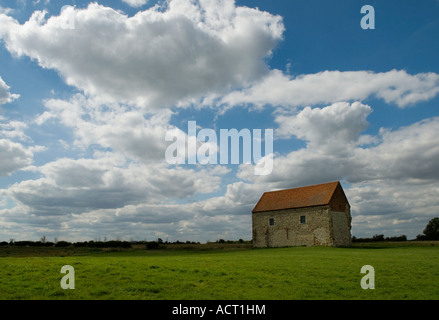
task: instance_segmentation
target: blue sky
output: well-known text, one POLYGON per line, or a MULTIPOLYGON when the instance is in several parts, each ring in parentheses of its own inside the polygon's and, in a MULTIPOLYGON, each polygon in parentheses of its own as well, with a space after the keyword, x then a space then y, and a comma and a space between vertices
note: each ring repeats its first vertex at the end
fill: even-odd
POLYGON ((438 161, 439 44, 436 39, 439 32, 439 1, 255 1, 124 0, 104 1, 0 1, 0 239, 37 240, 43 236, 72 241, 104 238, 134 240, 154 239, 214 241, 220 238, 251 239, 251 210, 264 191, 341 180, 352 208, 352 235, 365 237, 383 233, 387 236, 406 234, 410 239, 420 234, 430 219, 438 215, 439 169, 438 161), (253 165, 169 165, 165 160, 165 134, 170 131, 186 137, 188 121, 195 121, 201 129, 274 129, 273 173, 265 176, 255 176, 253 165), (375 7, 375 29, 363 30, 360 25, 362 5, 375 7))

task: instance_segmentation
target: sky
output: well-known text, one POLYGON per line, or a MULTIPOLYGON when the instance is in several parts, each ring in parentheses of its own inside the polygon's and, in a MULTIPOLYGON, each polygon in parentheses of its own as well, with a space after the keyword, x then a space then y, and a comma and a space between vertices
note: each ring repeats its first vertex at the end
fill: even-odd
POLYGON ((44 236, 49 240, 81 241, 111 239, 129 240, 214 241, 221 239, 251 239, 251 212, 263 192, 340 180, 351 206, 352 235, 359 237, 406 235, 410 240, 421 234, 430 219, 439 216, 439 41, 439 1, 430 0, 414 1, 318 0, 302 1, 266 0, 113 0, 108 1, 0 0, 0 240, 38 240, 44 236), (220 130, 248 130, 263 151, 269 140, 267 132, 273 129, 273 150, 260 154, 266 162, 272 160, 272 171, 262 175, 255 174, 257 158, 245 164, 242 139, 239 163, 189 163, 191 151, 185 141, 195 141, 196 148, 220 148, 220 130), (183 162, 171 163, 165 155, 178 141, 183 141, 183 162), (201 132, 216 132, 218 139, 202 138, 201 132), (196 121, 196 135, 189 133, 188 123, 196 121), (367 4, 374 10, 360 11, 367 4), (263 136, 254 138, 258 129, 263 136))

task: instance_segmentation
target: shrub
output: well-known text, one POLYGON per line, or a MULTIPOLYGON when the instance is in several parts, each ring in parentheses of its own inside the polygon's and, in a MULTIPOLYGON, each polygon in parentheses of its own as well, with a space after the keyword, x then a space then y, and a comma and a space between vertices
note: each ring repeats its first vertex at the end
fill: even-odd
POLYGON ((71 245, 71 243, 66 241, 58 241, 55 245, 55 247, 67 247, 71 245))

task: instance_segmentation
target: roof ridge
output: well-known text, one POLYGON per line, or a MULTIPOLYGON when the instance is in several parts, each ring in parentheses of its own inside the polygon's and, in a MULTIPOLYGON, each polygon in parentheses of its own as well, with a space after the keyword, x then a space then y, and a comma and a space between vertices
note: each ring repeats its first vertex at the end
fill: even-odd
POLYGON ((292 190, 296 189, 300 189, 304 188, 320 186, 325 185, 340 183, 340 182, 338 179, 337 181, 333 181, 329 182, 316 184, 312 185, 308 185, 299 187, 295 187, 284 189, 275 190, 263 192, 265 193, 276 192, 292 190))

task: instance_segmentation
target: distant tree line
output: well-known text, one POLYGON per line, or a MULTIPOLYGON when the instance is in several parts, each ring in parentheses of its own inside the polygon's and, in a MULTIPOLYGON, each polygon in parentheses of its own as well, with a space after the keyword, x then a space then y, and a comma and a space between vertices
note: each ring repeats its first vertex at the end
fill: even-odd
MULTIPOLYGON (((435 217, 429 221, 427 225, 423 231, 423 234, 419 234, 416 236, 416 240, 419 241, 435 240, 439 240, 439 217, 435 217)), ((391 241, 407 241, 407 237, 405 235, 390 237, 386 237, 382 234, 377 234, 370 238, 360 238, 352 237, 352 242, 370 242, 391 241)))
POLYGON ((229 240, 219 239, 215 242, 218 243, 225 244, 223 243, 232 244, 237 244, 252 243, 251 239, 250 241, 246 241, 242 239, 236 240, 238 241, 233 240, 229 240))
MULTIPOLYGON (((62 241, 64 240, 53 242, 47 241, 45 237, 42 237, 42 240, 38 241, 16 241, 12 239, 8 242, 4 241, 0 242, 0 246, 32 247, 77 247, 100 248, 131 248, 133 244, 138 245, 145 245, 147 249, 153 249, 164 248, 168 244, 200 244, 200 242, 188 241, 183 242, 178 240, 173 242, 163 241, 163 239, 159 238, 153 241, 121 241, 117 240, 103 241, 92 241, 74 242, 62 241)), ((225 243, 229 244, 244 243, 251 243, 251 241, 244 241, 243 239, 235 240, 228 240, 220 239, 215 242, 218 243, 225 243)))
POLYGON ((407 239, 406 235, 396 236, 388 237, 384 237, 384 235, 382 234, 377 234, 370 238, 358 238, 354 236, 352 237, 352 241, 355 242, 371 242, 390 241, 407 241, 407 239))
POLYGON ((125 241, 119 241, 115 240, 109 241, 91 241, 77 242, 59 241, 55 242, 45 241, 18 241, 10 240, 10 242, 4 241, 0 242, 0 246, 6 246, 29 247, 80 247, 103 248, 131 248, 131 242, 125 241))

